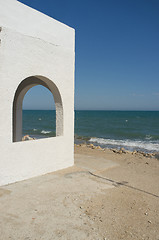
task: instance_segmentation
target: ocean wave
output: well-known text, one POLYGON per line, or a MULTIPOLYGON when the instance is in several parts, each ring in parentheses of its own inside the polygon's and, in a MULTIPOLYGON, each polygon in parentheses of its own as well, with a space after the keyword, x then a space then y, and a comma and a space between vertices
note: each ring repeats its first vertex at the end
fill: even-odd
POLYGON ((148 140, 152 139, 152 136, 148 135, 146 135, 145 139, 148 140))
POLYGON ((43 134, 47 134, 51 133, 51 131, 47 131, 43 130, 40 132, 43 134))
POLYGON ((159 141, 150 142, 146 141, 142 141, 136 140, 137 141, 127 140, 116 140, 112 139, 96 138, 92 138, 88 141, 96 143, 103 145, 108 145, 114 147, 114 146, 119 147, 124 147, 130 149, 144 149, 148 151, 159 151, 159 141))

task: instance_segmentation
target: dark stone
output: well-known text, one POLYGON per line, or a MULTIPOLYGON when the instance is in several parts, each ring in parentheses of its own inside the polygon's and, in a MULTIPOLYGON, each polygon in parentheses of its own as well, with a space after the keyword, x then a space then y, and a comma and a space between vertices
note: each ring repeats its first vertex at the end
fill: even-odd
POLYGON ((155 153, 155 157, 158 161, 159 159, 159 153, 157 153, 156 155, 155 153))

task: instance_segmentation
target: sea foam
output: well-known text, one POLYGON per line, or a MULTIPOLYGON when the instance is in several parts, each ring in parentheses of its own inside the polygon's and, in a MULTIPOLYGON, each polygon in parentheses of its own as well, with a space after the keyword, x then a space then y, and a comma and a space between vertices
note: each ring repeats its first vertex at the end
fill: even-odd
POLYGON ((43 134, 47 134, 51 132, 52 131, 48 131, 42 130, 41 133, 43 134))
POLYGON ((129 140, 115 140, 111 139, 97 138, 92 138, 88 141, 93 142, 102 145, 116 147, 124 147, 130 150, 137 149, 143 149, 147 151, 159 151, 159 141, 155 141, 147 142, 149 141, 129 140))

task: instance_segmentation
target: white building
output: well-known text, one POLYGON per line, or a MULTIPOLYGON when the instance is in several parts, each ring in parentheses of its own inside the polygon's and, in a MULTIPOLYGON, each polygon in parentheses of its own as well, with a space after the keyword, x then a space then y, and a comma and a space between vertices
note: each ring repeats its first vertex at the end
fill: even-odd
POLYGON ((0 104, 0 185, 4 185, 68 167, 74 165, 74 84, 74 64, 75 52, 74 48, 75 38, 75 33, 73 29, 23 4, 15 0, 0 0, 0 104), (23 99, 27 91, 32 87, 39 84, 44 86, 50 90, 53 94, 56 107, 56 137, 22 142, 22 105, 23 99))

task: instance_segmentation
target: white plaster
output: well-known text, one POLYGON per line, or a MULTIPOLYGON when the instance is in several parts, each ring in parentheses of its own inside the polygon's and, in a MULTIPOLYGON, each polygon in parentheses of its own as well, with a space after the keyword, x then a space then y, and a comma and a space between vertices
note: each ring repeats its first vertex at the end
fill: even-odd
MULTIPOLYGON (((74 147, 74 54, 74 29, 67 26, 41 13, 14 0, 0 0, 0 25, 1 29, 0 36, 0 124, 0 185, 11 183, 71 166, 74 164, 74 155, 73 157, 74 147), (13 103, 17 89, 21 82, 31 76, 43 81, 52 92, 55 100, 57 116, 57 137, 32 141, 20 142, 13 142, 13 103), (59 92, 61 99, 60 101, 56 90, 52 86, 51 82, 56 86, 59 92)), ((17 108, 19 122, 17 122, 18 130, 17 136, 21 137, 21 105, 25 92, 29 89, 31 85, 27 85, 21 92, 17 108)), ((33 81, 33 85, 38 84, 33 81)))
POLYGON ((38 38, 51 43, 51 44, 63 46, 71 49, 72 51, 72 47, 74 50, 74 33, 75 35, 74 29, 48 16, 17 1, 9 0, 0 0, 0 24, 18 32, 22 33, 23 35, 30 36, 36 38, 38 38))

